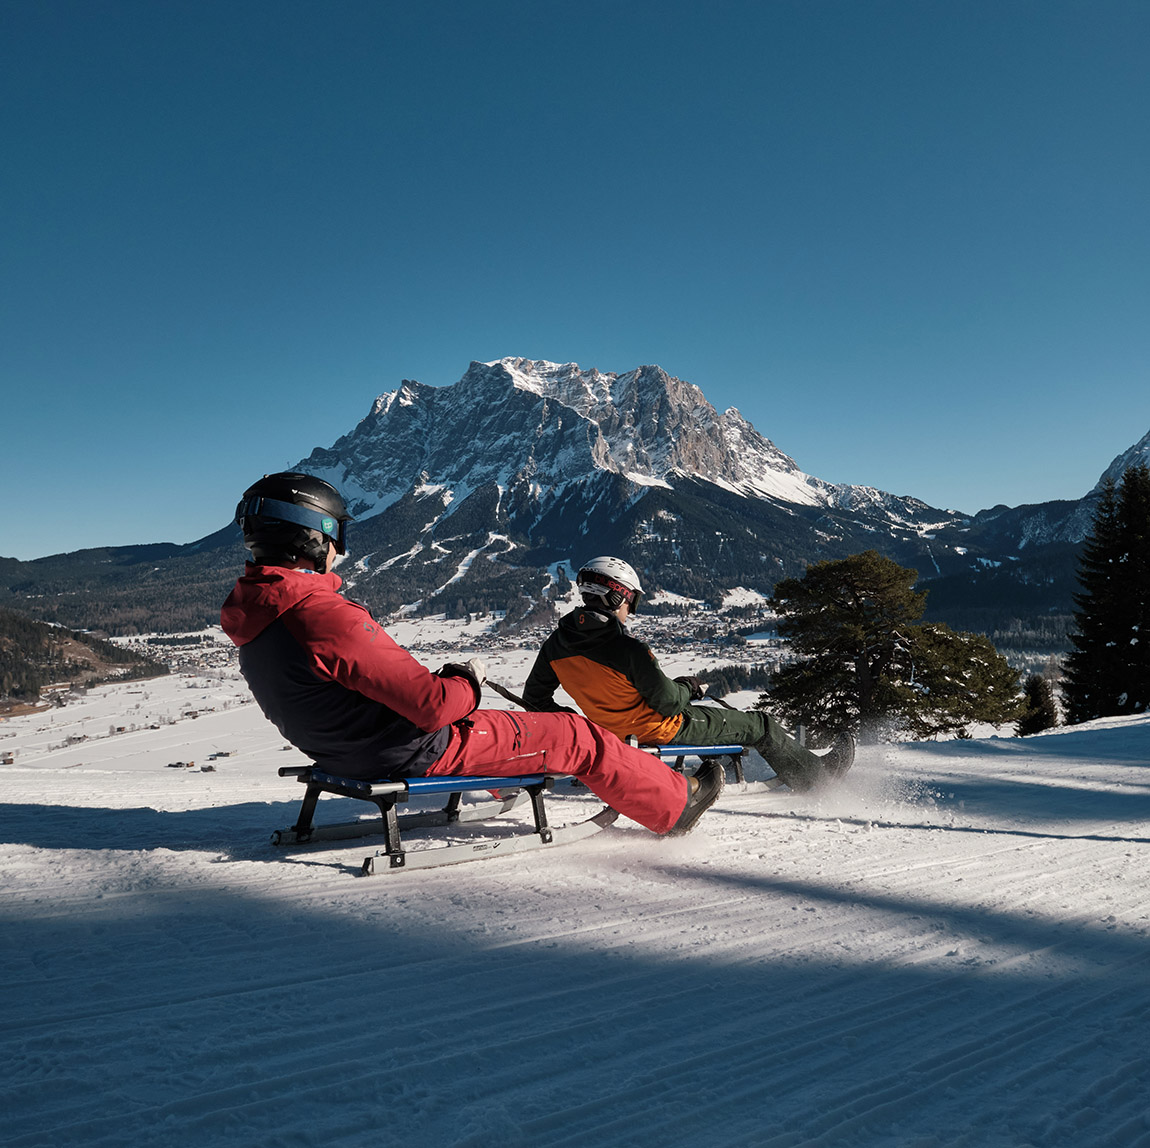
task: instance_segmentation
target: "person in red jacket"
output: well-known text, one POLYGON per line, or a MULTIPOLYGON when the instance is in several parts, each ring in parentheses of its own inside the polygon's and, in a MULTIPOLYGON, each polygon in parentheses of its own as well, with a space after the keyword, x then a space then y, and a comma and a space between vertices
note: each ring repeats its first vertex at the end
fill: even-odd
POLYGON ((724 772, 718 762, 706 764, 693 779, 684 777, 651 755, 636 750, 581 716, 564 713, 520 713, 478 709, 487 670, 480 659, 445 666, 433 674, 386 634, 365 607, 344 597, 332 563, 346 551, 346 524, 353 520, 337 488, 312 475, 286 472, 266 476, 246 490, 235 514, 252 557, 221 610, 222 627, 239 649, 240 668, 264 714, 284 736, 329 773, 363 779, 441 774, 519 775, 530 771, 576 776, 606 804, 659 835, 687 833, 721 793, 724 772))

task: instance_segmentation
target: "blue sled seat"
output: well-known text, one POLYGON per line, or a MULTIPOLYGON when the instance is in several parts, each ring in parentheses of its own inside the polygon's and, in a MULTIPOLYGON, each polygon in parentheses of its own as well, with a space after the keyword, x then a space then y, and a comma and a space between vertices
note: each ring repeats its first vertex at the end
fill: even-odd
POLYGON ((581 839, 612 824, 619 814, 609 806, 579 825, 552 829, 547 818, 543 795, 566 775, 531 774, 504 776, 458 774, 364 781, 332 775, 314 766, 280 768, 280 776, 293 776, 307 787, 296 825, 272 834, 272 844, 300 844, 384 834, 386 846, 363 860, 362 874, 376 872, 376 858, 385 858, 388 870, 456 863, 581 839), (534 831, 508 842, 442 847, 408 853, 402 843, 402 830, 418 826, 440 826, 458 822, 488 820, 529 799, 534 819, 534 831), (373 819, 317 826, 312 821, 319 796, 326 793, 368 801, 378 808, 382 821, 373 819), (395 807, 412 797, 447 793, 448 803, 441 809, 416 811, 399 816, 395 807), (464 806, 461 801, 462 793, 478 790, 491 792, 493 800, 464 806))
POLYGON ((395 806, 417 796, 448 794, 448 802, 442 810, 405 814, 404 826, 449 824, 461 820, 477 820, 509 810, 527 796, 552 788, 557 778, 540 773, 513 776, 463 775, 442 775, 393 779, 360 780, 331 774, 315 766, 293 766, 278 769, 279 776, 294 777, 307 787, 296 822, 290 829, 277 831, 272 836, 272 844, 286 844, 357 837, 388 830, 389 825, 399 830, 395 806), (313 824, 318 799, 323 793, 368 801, 378 808, 384 823, 383 828, 371 820, 319 826, 313 824), (462 807, 462 794, 478 790, 492 792, 494 800, 474 807, 462 807))

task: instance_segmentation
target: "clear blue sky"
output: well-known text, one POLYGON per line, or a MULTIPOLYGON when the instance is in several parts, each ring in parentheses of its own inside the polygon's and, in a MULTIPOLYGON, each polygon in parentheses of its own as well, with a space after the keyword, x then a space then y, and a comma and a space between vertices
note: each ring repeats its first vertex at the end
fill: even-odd
POLYGON ((100 544, 193 540, 224 524, 247 483, 336 440, 403 378, 448 385, 474 360, 520 355, 621 371, 652 362, 700 386, 718 408, 734 405, 806 471, 832 481, 862 483, 960 510, 1082 496, 1110 461, 1150 430, 1150 9, 1146 0, 762 0, 388 3, 381 0, 9 0, 0 7, 0 423, 6 514, 0 555, 28 558, 100 544))

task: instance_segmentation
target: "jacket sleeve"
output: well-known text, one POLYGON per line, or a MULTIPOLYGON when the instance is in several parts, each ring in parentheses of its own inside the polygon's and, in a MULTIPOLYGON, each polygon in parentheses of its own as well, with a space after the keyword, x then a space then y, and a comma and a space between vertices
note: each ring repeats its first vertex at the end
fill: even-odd
POLYGON ((558 708, 554 700, 554 694, 561 684, 552 667, 550 660, 546 655, 546 644, 538 655, 526 681, 523 697, 528 708, 533 711, 544 712, 554 710, 558 708))
POLYGON ((330 680, 382 704, 429 733, 465 717, 477 708, 477 693, 470 678, 434 675, 384 632, 366 609, 337 595, 311 595, 281 617, 286 627, 308 652, 313 670, 322 678, 330 680))
POLYGON ((625 639, 627 643, 627 675, 648 706, 660 714, 668 717, 681 713, 691 700, 690 687, 669 678, 662 671, 653 653, 646 644, 628 635, 625 639))

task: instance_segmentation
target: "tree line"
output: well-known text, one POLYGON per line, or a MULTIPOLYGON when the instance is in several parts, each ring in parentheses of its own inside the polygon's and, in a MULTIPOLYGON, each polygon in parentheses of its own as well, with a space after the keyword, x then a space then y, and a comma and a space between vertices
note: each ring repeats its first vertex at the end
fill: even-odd
MULTIPOLYGON (((1058 706, 1050 677, 1032 673, 1024 683, 984 634, 954 631, 942 623, 922 621, 927 593, 914 589, 918 574, 871 550, 845 559, 812 564, 802 577, 779 581, 768 604, 779 617, 779 635, 788 641, 792 659, 772 673, 757 704, 826 740, 839 730, 852 729, 866 742, 902 734, 922 738, 946 734, 968 737, 971 723, 1014 724, 1019 736, 1042 731, 1059 723, 1058 706)), ((1129 468, 1118 483, 1107 481, 1079 561, 1073 649, 1064 662, 1063 696, 1067 720, 1074 724, 1100 717, 1145 712, 1150 706, 1150 469, 1144 464, 1129 468)))

